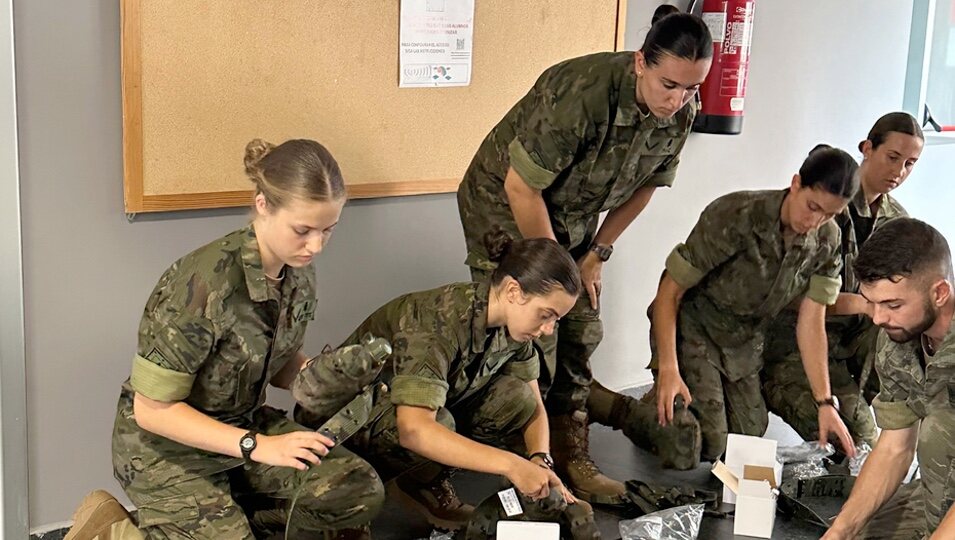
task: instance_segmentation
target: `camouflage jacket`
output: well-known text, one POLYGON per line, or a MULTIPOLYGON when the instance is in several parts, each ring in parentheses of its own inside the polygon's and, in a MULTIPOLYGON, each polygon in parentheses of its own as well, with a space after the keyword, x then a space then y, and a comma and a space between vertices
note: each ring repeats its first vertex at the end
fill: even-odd
POLYGON ((876 361, 876 368, 881 384, 880 392, 872 403, 878 426, 883 429, 902 429, 918 425, 917 457, 921 468, 921 480, 926 492, 933 495, 925 498, 926 513, 929 531, 934 530, 955 500, 955 392, 955 317, 946 336, 934 356, 927 356, 919 339, 906 343, 897 343, 890 340, 884 332, 879 332, 876 361))
POLYGON ((705 209, 685 242, 676 246, 666 260, 666 271, 685 291, 679 313, 680 319, 690 319, 721 351, 720 357, 709 360, 732 381, 754 373, 762 366, 762 353, 767 322, 787 306, 804 296, 825 305, 835 303, 841 284, 840 234, 838 227, 831 222, 808 234, 795 236, 789 246, 785 246, 780 219, 780 210, 788 190, 735 192, 718 198, 705 209))
POLYGON ((935 355, 927 357, 919 339, 906 343, 897 343, 890 340, 884 332, 880 332, 878 338, 876 367, 881 383, 881 389, 873 404, 878 425, 883 429, 901 429, 912 426, 937 409, 951 409, 955 406, 955 332, 955 317, 949 331, 935 355))
MULTIPOLYGON (((887 194, 881 196, 878 201, 877 215, 873 217, 862 190, 860 189, 845 210, 833 220, 841 231, 842 283, 841 292, 858 293, 859 285, 853 271, 853 267, 861 246, 870 233, 892 219, 908 215, 905 209, 893 198, 887 194)), ((830 359, 845 359, 858 353, 857 336, 870 335, 866 332, 871 328, 871 320, 861 315, 842 315, 827 317, 826 328, 829 345, 830 359)), ((772 323, 773 341, 779 343, 767 348, 767 361, 780 361, 786 359, 786 353, 796 349, 794 328, 797 317, 797 309, 785 309, 772 323)))
POLYGON ((270 287, 266 279, 254 230, 250 226, 234 232, 179 259, 163 274, 147 302, 139 328, 138 353, 133 361, 131 376, 123 385, 114 426, 113 447, 115 471, 122 484, 132 473, 162 478, 178 473, 209 474, 242 464, 242 460, 192 448, 140 429, 133 416, 132 402, 134 393, 165 402, 181 401, 222 422, 244 428, 251 425, 256 412, 264 402, 268 382, 301 348, 307 323, 314 318, 315 301, 314 268, 285 268, 281 289, 270 287))
POLYGON ((633 52, 593 54, 564 61, 546 70, 531 89, 488 134, 473 159, 458 191, 458 201, 468 247, 468 266, 490 269, 483 241, 484 234, 494 225, 502 227, 516 238, 520 236, 504 190, 504 179, 509 167, 513 167, 529 186, 541 190, 558 241, 569 248, 576 247, 594 234, 599 213, 619 207, 641 186, 671 186, 681 152, 698 109, 694 99, 672 118, 662 120, 640 110, 637 103, 633 52))
POLYGON ((342 345, 357 344, 366 332, 391 341, 393 351, 382 371, 382 380, 390 384, 392 404, 424 407, 436 410, 441 407, 451 407, 484 388, 496 373, 509 374, 526 381, 536 380, 539 373, 539 357, 532 343, 522 343, 510 339, 505 328, 487 328, 489 286, 485 283, 457 283, 430 290, 407 294, 390 301, 367 318, 342 345))

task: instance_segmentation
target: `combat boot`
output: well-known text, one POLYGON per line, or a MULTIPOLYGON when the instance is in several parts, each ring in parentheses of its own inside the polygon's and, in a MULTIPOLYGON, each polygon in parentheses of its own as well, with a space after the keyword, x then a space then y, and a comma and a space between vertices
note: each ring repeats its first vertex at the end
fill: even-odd
POLYGON ((408 506, 413 508, 424 516, 430 524, 438 528, 453 531, 458 530, 467 523, 474 511, 474 506, 465 503, 460 500, 450 480, 451 474, 448 470, 443 470, 432 482, 422 483, 407 475, 399 476, 390 486, 395 496, 408 506))
POLYGON ((695 469, 699 464, 702 445, 701 430, 697 419, 683 404, 682 397, 678 396, 674 406, 673 421, 665 427, 659 424, 656 405, 652 392, 640 400, 609 390, 596 381, 592 381, 589 394, 588 409, 594 421, 622 431, 635 445, 659 456, 663 467, 681 470, 695 469))
POLYGON ((577 497, 591 503, 616 505, 625 504, 625 485, 602 474, 589 455, 589 424, 586 411, 574 411, 572 414, 550 418, 551 446, 557 474, 564 480, 577 497))
POLYGON ((96 490, 87 495, 80 504, 73 516, 73 526, 65 535, 64 540, 120 540, 124 537, 129 538, 142 538, 142 534, 112 534, 113 526, 127 522, 128 526, 120 529, 137 532, 132 523, 131 516, 126 510, 114 497, 104 490, 96 490))

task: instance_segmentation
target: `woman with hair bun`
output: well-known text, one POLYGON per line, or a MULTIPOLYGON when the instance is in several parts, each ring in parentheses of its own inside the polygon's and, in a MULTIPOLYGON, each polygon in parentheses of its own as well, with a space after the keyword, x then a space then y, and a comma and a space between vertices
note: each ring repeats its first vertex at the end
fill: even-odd
POLYGON ((602 268, 611 256, 613 244, 647 205, 657 188, 671 186, 697 110, 697 92, 710 68, 714 43, 705 23, 697 16, 676 12, 672 6, 661 6, 639 51, 597 53, 567 60, 545 70, 530 90, 489 133, 475 155, 458 190, 458 203, 468 251, 466 262, 477 282, 495 268, 482 242, 486 232, 500 226, 515 238, 553 238, 577 260, 585 292, 554 334, 539 341, 546 358, 546 407, 550 416, 557 469, 578 497, 595 503, 625 504, 625 485, 602 474, 589 456, 588 399, 593 376, 589 360, 604 335, 599 310, 602 268), (608 213, 598 228, 599 215, 608 213))
MULTIPOLYGON (((558 320, 573 306, 582 289, 577 266, 566 250, 551 239, 512 240, 497 230, 486 235, 485 246, 498 267, 482 282, 453 283, 439 288, 406 294, 388 302, 367 318, 342 345, 360 344, 362 336, 369 334, 389 340, 393 349, 376 381, 390 387, 386 403, 375 403, 374 410, 384 405, 385 409, 349 442, 349 446, 372 463, 385 481, 395 477, 394 494, 426 517, 436 527, 459 530, 470 518, 475 508, 459 500, 449 479, 453 468, 501 475, 509 480, 515 488, 531 499, 546 498, 551 490, 561 490, 567 502, 575 501, 552 470, 548 421, 537 382, 541 358, 532 340, 553 333, 558 320)), ((295 417, 308 423, 308 403, 302 401, 295 417)))
MULTIPOLYGON (((874 231, 893 219, 907 216, 906 210, 890 193, 908 179, 924 147, 924 136, 917 120, 908 113, 899 111, 885 114, 874 123, 865 139, 858 145, 863 158, 859 168, 860 187, 845 211, 834 220, 841 230, 842 288, 838 302, 828 313, 826 328, 829 345, 829 365, 832 390, 840 405, 840 413, 856 443, 866 442, 874 448, 878 435, 875 420, 870 405, 881 387, 874 367, 878 328, 871 322, 868 303, 859 293, 859 283, 852 269, 860 249, 874 231)), ((803 376, 798 351, 792 330, 796 315, 790 309, 776 320, 768 336, 765 354, 766 368, 763 373, 763 386, 769 410, 778 415, 807 440, 817 437, 816 409, 811 390, 803 376)))
POLYGON ((149 298, 140 323, 138 345, 130 376, 121 388, 112 441, 114 474, 138 510, 138 528, 122 506, 104 490, 89 494, 74 516, 74 526, 65 537, 73 540, 163 538, 260 538, 286 530, 290 499, 296 498, 294 526, 299 533, 321 534, 323 538, 368 538, 368 525, 384 501, 383 485, 369 464, 327 438, 289 420, 283 412, 264 405, 267 385, 286 389, 308 359, 301 350, 307 323, 314 318, 316 296, 313 260, 329 241, 347 198, 339 166, 325 147, 312 140, 291 140, 277 146, 256 139, 247 145, 244 168, 256 187, 252 223, 182 257, 165 271, 149 298))
POLYGON ((724 455, 728 432, 762 437, 769 423, 760 380, 767 329, 774 318, 791 305, 799 312, 788 331, 798 345, 805 386, 810 389, 821 439, 835 438, 852 454, 851 438, 832 399, 826 351, 825 317, 827 307, 837 303, 841 281, 840 231, 833 219, 842 213, 858 189, 858 165, 846 151, 820 144, 808 154, 786 190, 742 191, 721 196, 706 207, 685 242, 677 245, 666 260, 666 267, 650 311, 653 388, 642 401, 622 395, 608 409, 621 412, 619 427, 636 443, 655 452, 676 468, 693 468, 702 460, 715 461, 724 455))

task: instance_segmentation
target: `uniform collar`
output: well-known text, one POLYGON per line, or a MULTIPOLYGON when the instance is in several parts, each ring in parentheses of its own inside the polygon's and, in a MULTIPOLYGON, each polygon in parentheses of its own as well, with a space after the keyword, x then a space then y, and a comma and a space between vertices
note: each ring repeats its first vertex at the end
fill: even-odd
POLYGON ((659 119, 648 112, 644 113, 640 108, 636 100, 636 86, 637 80, 634 62, 634 55, 630 53, 630 58, 624 71, 619 92, 616 115, 614 119, 614 126, 620 126, 662 128, 674 125, 676 121, 675 116, 667 119, 659 119))
POLYGON ((485 282, 474 284, 475 290, 472 313, 472 322, 471 351, 475 354, 485 353, 487 344, 491 343, 490 350, 501 350, 507 347, 509 342, 505 328, 490 329, 493 333, 493 338, 488 341, 488 334, 489 330, 487 326, 490 282, 485 282))
MULTIPOLYGON (((246 283, 250 299, 256 302, 263 302, 268 300, 268 287, 256 235, 253 227, 251 224, 239 231, 242 242, 240 249, 246 283)), ((286 279, 291 277, 286 273, 286 279)), ((291 267, 285 270, 290 271, 291 267)))
MULTIPOLYGON (((926 363, 937 366, 950 366, 955 365, 955 316, 952 317, 948 332, 935 353, 932 357, 926 356, 926 363)), ((919 350, 922 350, 921 336, 918 343, 919 350)))
MULTIPOLYGON (((783 225, 781 221, 781 210, 784 200, 790 191, 789 187, 785 189, 771 192, 769 196, 760 201, 757 214, 761 219, 761 227, 756 227, 754 232, 765 239, 772 241, 782 237, 783 225)), ((797 248, 806 249, 814 249, 818 242, 818 229, 802 235, 796 235, 789 249, 797 248)))
POLYGON ((870 205, 866 203, 864 191, 860 187, 857 191, 850 203, 858 216, 868 218, 891 218, 898 217, 900 214, 896 211, 889 194, 880 194, 877 200, 877 215, 873 216, 870 205))

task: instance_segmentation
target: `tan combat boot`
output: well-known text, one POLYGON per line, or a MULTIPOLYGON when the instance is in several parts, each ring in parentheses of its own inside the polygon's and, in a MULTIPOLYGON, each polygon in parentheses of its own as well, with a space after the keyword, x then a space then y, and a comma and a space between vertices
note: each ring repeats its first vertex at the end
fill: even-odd
MULTIPOLYGON (((128 521, 130 525, 124 529, 134 529, 130 515, 126 510, 114 497, 104 490, 96 490, 87 495, 73 515, 73 526, 65 535, 64 540, 121 540, 110 533, 113 525, 128 521)), ((137 537, 134 535, 122 535, 128 537, 137 537)))
POLYGON ((682 398, 678 399, 674 407, 673 422, 666 426, 660 426, 653 391, 640 400, 614 392, 604 387, 598 381, 592 381, 587 407, 594 421, 621 431, 636 445, 659 456, 663 467, 684 470, 694 469, 699 465, 702 446, 701 432, 699 423, 691 411, 682 405, 682 398))
POLYGON ((625 494, 626 490, 624 484, 602 474, 589 455, 589 424, 586 411, 574 411, 572 414, 550 418, 551 448, 558 476, 565 480, 575 496, 590 503, 620 505, 626 502, 625 494))
POLYGON ((450 480, 451 474, 448 470, 443 470, 433 481, 426 483, 421 483, 407 475, 399 476, 392 484, 393 494, 407 505, 424 515, 429 523, 438 528, 453 531, 457 530, 466 525, 474 511, 474 506, 462 502, 458 497, 450 480))

